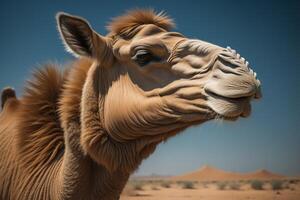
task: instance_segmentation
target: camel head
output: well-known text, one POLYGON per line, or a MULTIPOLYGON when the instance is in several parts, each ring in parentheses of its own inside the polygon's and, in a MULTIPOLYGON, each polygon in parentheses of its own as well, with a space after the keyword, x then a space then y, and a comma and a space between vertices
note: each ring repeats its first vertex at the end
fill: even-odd
MULTIPOLYGON (((162 13, 156 14, 152 11, 134 10, 123 16, 115 18, 108 26, 109 34, 104 37, 93 30, 87 21, 79 17, 61 13, 57 17, 59 30, 67 50, 78 57, 87 57, 92 60, 93 64, 88 74, 86 82, 90 82, 91 84, 86 83, 82 96, 82 111, 87 104, 93 103, 88 87, 93 87, 92 91, 96 93, 97 101, 94 106, 99 110, 97 117, 105 139, 101 140, 102 145, 110 140, 117 144, 123 145, 139 141, 142 147, 135 151, 148 151, 143 157, 147 157, 149 153, 153 151, 155 145, 189 126, 202 123, 215 118, 221 118, 233 120, 239 117, 247 117, 250 113, 250 101, 254 98, 260 98, 260 82, 256 77, 256 73, 249 67, 249 63, 234 50, 229 47, 226 48, 200 40, 188 38, 180 33, 171 31, 174 25, 172 20, 162 13)), ((105 166, 111 167, 107 161, 99 160, 99 152, 102 147, 97 147, 98 154, 92 153, 92 157, 102 164, 106 162, 105 166)), ((132 154, 123 149, 124 154, 132 154)))

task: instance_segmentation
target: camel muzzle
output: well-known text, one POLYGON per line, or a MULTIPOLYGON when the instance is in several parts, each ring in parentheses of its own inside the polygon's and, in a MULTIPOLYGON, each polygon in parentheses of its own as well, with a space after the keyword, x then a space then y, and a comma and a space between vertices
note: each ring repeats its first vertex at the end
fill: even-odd
POLYGON ((218 96, 222 98, 232 99, 234 101, 238 100, 249 99, 253 98, 257 99, 261 98, 261 83, 257 78, 257 74, 249 67, 249 62, 234 50, 229 47, 223 50, 218 54, 217 59, 214 65, 213 74, 212 78, 208 81, 204 88, 207 94, 218 96))

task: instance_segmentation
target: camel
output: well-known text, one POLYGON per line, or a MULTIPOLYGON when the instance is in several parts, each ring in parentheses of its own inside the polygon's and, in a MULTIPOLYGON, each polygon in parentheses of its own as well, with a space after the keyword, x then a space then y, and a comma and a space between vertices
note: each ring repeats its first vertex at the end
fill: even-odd
POLYGON ((17 98, 13 88, 5 88, 2 93, 2 108, 0 119, 0 200, 55 200, 94 199, 109 200, 118 199, 129 177, 148 156, 153 153, 158 144, 169 139, 188 127, 200 124, 213 119, 235 120, 241 117, 248 117, 251 109, 250 100, 261 98, 260 82, 246 60, 230 47, 224 48, 198 39, 190 39, 179 33, 172 31, 175 23, 165 13, 157 13, 152 10, 132 10, 121 16, 114 18, 108 26, 109 33, 104 36, 94 31, 85 19, 65 13, 57 13, 58 29, 65 48, 77 58, 62 71, 56 64, 48 64, 35 71, 25 87, 23 96, 17 98))

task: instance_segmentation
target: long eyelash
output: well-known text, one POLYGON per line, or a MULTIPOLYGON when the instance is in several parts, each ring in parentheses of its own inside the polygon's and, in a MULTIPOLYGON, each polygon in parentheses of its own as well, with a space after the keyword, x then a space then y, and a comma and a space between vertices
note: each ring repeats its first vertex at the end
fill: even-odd
POLYGON ((161 61, 161 58, 157 56, 156 56, 150 52, 146 50, 141 50, 139 51, 131 58, 141 66, 144 66, 154 61, 157 62, 161 61), (144 56, 142 55, 147 56, 148 56, 148 60, 139 60, 138 56, 144 56))

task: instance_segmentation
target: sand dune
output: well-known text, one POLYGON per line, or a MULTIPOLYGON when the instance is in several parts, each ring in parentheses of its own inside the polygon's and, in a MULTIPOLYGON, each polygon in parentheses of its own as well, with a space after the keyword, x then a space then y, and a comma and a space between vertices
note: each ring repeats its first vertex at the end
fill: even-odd
POLYGON ((263 180, 280 179, 285 178, 284 176, 273 173, 263 169, 264 170, 260 170, 253 172, 247 173, 243 173, 229 172, 210 166, 207 165, 194 172, 189 173, 178 176, 172 177, 172 180, 180 180, 201 181, 216 181, 243 180, 263 180))
POLYGON ((273 173, 264 169, 260 170, 259 170, 252 173, 240 174, 242 175, 244 179, 256 179, 260 180, 277 179, 281 179, 285 178, 285 176, 273 173))

